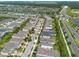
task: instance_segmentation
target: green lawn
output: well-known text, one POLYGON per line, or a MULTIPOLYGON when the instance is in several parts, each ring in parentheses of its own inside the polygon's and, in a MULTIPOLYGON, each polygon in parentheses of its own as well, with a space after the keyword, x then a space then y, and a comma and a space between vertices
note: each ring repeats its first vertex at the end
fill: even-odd
POLYGON ((56 40, 57 42, 55 48, 56 46, 56 50, 57 48, 60 53, 60 56, 63 57, 68 57, 69 55, 65 44, 63 38, 60 28, 59 24, 58 23, 58 19, 55 19, 55 23, 56 35, 56 40))
POLYGON ((1 51, 5 43, 9 41, 13 34, 13 32, 9 32, 8 34, 3 37, 0 41, 0 51, 1 51))
POLYGON ((74 42, 79 49, 79 43, 78 39, 74 39, 74 42))
POLYGON ((79 9, 71 9, 70 7, 70 10, 68 10, 67 14, 71 16, 72 17, 79 17, 79 9))
POLYGON ((79 28, 76 24, 74 24, 72 23, 72 19, 70 19, 69 22, 70 26, 71 24, 73 28, 79 35, 79 30, 78 32, 79 28))
POLYGON ((0 21, 7 19, 9 19, 11 17, 1 16, 0 17, 0 21))
POLYGON ((9 41, 13 34, 13 32, 9 32, 8 34, 3 37, 0 41, 0 46, 9 41))

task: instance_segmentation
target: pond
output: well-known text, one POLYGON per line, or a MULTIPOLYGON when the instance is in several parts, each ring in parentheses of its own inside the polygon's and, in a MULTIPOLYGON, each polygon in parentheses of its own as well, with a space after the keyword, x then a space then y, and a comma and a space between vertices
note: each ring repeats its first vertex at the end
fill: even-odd
POLYGON ((7 28, 0 28, 0 32, 4 32, 10 30, 7 28))

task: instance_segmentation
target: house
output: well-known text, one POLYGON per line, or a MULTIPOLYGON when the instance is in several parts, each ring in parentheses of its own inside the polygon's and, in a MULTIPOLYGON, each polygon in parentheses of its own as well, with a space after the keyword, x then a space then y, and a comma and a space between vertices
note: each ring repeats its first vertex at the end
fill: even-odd
POLYGON ((10 29, 14 29, 16 27, 20 27, 21 23, 13 22, 9 24, 6 26, 10 29))
POLYGON ((26 31, 22 31, 18 32, 18 33, 13 35, 12 38, 22 38, 23 39, 27 36, 28 32, 26 31))
POLYGON ((11 54, 11 52, 13 52, 17 47, 18 49, 19 45, 18 43, 9 42, 5 44, 4 47, 1 52, 1 55, 7 56, 11 54))

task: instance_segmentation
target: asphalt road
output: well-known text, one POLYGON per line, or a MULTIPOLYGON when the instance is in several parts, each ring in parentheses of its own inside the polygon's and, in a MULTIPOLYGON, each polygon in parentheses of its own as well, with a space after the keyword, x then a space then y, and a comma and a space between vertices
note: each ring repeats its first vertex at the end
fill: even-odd
POLYGON ((65 30, 67 37, 68 35, 68 41, 71 42, 70 47, 72 50, 72 52, 76 55, 74 56, 79 56, 79 51, 78 47, 74 44, 74 40, 68 30, 64 21, 62 21, 64 29, 64 32, 65 30))
MULTIPOLYGON (((73 34, 74 34, 75 38, 77 38, 79 40, 79 36, 78 33, 72 27, 68 22, 66 22, 66 20, 67 18, 64 17, 64 18, 61 16, 60 18, 61 18, 61 21, 62 21, 64 28, 64 29, 66 31, 66 35, 68 36, 68 41, 70 41, 71 43, 70 46, 75 55, 76 56, 78 57, 79 56, 79 48, 74 44, 74 40, 73 38, 69 32, 67 28, 68 27, 70 31, 73 32, 73 34), (67 24, 67 27, 66 27, 67 24)), ((68 10, 64 8, 61 11, 63 11, 63 12, 61 12, 61 15, 62 15, 62 13, 65 14, 65 17, 67 13, 66 12, 68 10), (66 13, 66 14, 65 13, 66 13)))
POLYGON ((79 42, 79 35, 78 34, 72 27, 69 23, 65 22, 70 30, 72 31, 74 35, 78 40, 79 42))
MULTIPOLYGON (((33 45, 34 45, 35 35, 32 35, 32 41, 27 44, 29 45, 25 48, 25 52, 22 54, 22 57, 28 57, 28 56, 31 52, 33 45)), ((28 30, 30 28, 29 26, 28 30)), ((36 22, 35 25, 36 27, 36 22)), ((29 23, 29 25, 30 25, 30 24, 29 23)))

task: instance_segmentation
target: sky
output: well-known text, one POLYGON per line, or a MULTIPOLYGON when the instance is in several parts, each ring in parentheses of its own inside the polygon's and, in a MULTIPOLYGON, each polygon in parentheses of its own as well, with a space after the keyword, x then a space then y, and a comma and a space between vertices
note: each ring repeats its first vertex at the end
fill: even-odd
POLYGON ((79 1, 79 0, 0 0, 1 1, 79 1))

